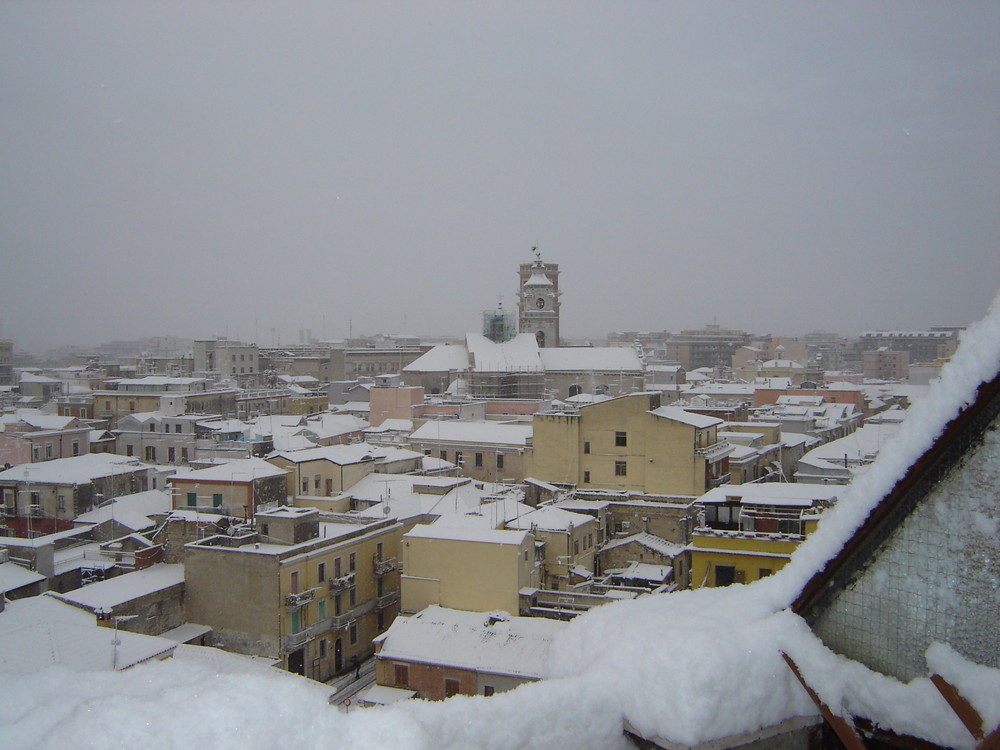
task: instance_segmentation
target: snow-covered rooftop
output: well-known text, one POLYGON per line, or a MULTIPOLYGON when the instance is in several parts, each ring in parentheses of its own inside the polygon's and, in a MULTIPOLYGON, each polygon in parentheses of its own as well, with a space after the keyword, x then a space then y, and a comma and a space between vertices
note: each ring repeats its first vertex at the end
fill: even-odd
POLYGON ((284 476, 288 472, 260 458, 250 458, 246 459, 233 459, 212 467, 179 472, 169 479, 173 480, 194 481, 205 480, 209 481, 242 482, 277 476, 284 476))
POLYGON ((770 483, 748 483, 737 485, 728 484, 708 491, 699 498, 700 503, 723 503, 733 498, 744 504, 784 506, 803 506, 808 507, 815 504, 836 502, 839 496, 844 494, 845 487, 808 484, 768 482, 770 483))
POLYGON ((45 576, 22 567, 16 563, 7 561, 0 564, 0 597, 6 592, 11 591, 46 580, 45 576))
POLYGON ((172 586, 184 583, 184 567, 180 564, 157 564, 145 569, 132 572, 88 585, 70 592, 51 595, 66 602, 78 605, 92 611, 109 610, 114 607, 172 586))
POLYGON ((411 434, 410 439, 417 442, 424 440, 439 440, 450 443, 482 444, 486 446, 501 445, 523 448, 532 435, 532 425, 508 424, 486 421, 441 420, 426 422, 411 434))
POLYGON ((615 372, 640 373, 644 370, 642 360, 634 349, 627 347, 547 347, 539 350, 541 361, 546 372, 566 372, 570 371, 587 372, 615 372))
POLYGON ((155 523, 150 516, 167 512, 171 507, 171 498, 169 493, 159 490, 148 491, 114 498, 112 502, 79 515, 74 519, 74 523, 79 525, 98 524, 112 520, 132 530, 139 531, 149 528, 155 523))
MULTIPOLYGON (((19 682, 32 674, 44 673, 47 667, 58 667, 52 688, 61 691, 81 678, 67 676, 66 671, 85 673, 115 669, 122 670, 144 661, 168 656, 176 647, 176 643, 165 639, 97 626, 94 615, 57 600, 49 594, 10 602, 0 616, 0 685, 17 674, 19 682)), ((5 744, 9 741, 11 747, 28 747, 36 744, 17 741, 5 730, 5 744)), ((9 728, 9 714, 4 713, 3 722, 9 728)))
POLYGON ((553 637, 565 628, 564 622, 542 618, 512 616, 506 613, 474 613, 432 606, 411 617, 398 617, 386 632, 376 639, 382 643, 378 658, 420 662, 488 673, 535 679, 543 678, 548 673, 548 653, 553 637))
POLYGON ((691 412, 679 407, 669 406, 663 406, 651 411, 651 414, 692 426, 698 428, 706 428, 723 424, 723 420, 715 417, 711 417, 691 412))
POLYGON ((96 453, 51 460, 38 463, 22 464, 0 473, 0 481, 37 483, 42 484, 86 484, 98 478, 152 468, 135 458, 107 453, 96 453))
POLYGON ((546 531, 566 531, 572 528, 597 523, 593 517, 554 506, 544 506, 510 521, 505 526, 510 529, 530 530, 534 527, 546 531))

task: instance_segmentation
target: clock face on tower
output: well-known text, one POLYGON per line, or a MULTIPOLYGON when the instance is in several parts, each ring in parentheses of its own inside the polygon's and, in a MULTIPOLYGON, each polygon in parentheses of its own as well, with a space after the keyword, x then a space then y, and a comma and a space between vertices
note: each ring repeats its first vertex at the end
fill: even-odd
POLYGON ((537 298, 535 303, 537 308, 539 309, 543 309, 545 305, 545 301, 544 298, 540 297, 538 298, 537 298))

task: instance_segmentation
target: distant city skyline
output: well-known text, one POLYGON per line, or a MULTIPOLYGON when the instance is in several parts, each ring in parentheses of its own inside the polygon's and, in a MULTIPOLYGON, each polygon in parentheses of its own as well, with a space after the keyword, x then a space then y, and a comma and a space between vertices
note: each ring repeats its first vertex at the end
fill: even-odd
POLYGON ((562 338, 600 342, 610 331, 698 329, 710 322, 755 333, 799 336, 820 328, 851 337, 867 329, 968 325, 983 316, 1000 283, 1000 5, 994 3, 754 4, 734 3, 362 4, 308 1, 237 6, 181 0, 155 5, 98 0, 88 4, 8 3, 0 6, 0 334, 30 352, 161 334, 203 339, 219 335, 258 343, 295 342, 302 328, 326 340, 380 332, 436 337, 478 331, 484 309, 516 306, 517 268, 538 245, 544 260, 561 264, 562 338))

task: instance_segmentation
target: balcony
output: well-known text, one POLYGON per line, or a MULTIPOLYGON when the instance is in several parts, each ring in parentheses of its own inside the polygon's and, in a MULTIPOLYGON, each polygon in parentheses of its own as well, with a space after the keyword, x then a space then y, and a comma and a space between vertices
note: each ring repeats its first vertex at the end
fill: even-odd
POLYGON ((330 631, 341 630, 347 627, 361 616, 371 611, 375 608, 375 599, 370 599, 341 614, 327 619, 318 624, 317 627, 322 627, 323 631, 330 630, 330 631))
POLYGON ((381 558, 376 555, 374 558, 374 565, 375 575, 379 576, 383 576, 397 569, 398 565, 396 558, 381 558))
POLYGON ((8 517, 17 517, 17 507, 10 505, 4 505, 0 507, 0 515, 8 517))
POLYGON ((718 461, 729 455, 732 451, 732 446, 727 440, 723 440, 701 448, 695 448, 695 454, 705 459, 710 463, 718 461))
POLYGON ((313 600, 315 596, 315 589, 310 589, 294 594, 290 594, 285 597, 285 605, 287 609, 294 609, 302 606, 313 600))
POLYGON ((283 650, 289 651, 296 649, 315 637, 315 633, 313 632, 313 628, 306 628, 294 634, 290 634, 282 636, 281 641, 283 650))
POLYGON ((399 601, 399 591, 390 591, 381 596, 376 598, 375 606, 376 610, 381 610, 393 605, 399 601))
POLYGON ((706 489, 712 489, 729 483, 731 479, 731 473, 727 473, 713 479, 709 479, 706 483, 706 489))
POLYGON ((332 577, 328 579, 329 587, 331 591, 340 591, 352 587, 355 582, 355 573, 348 573, 347 575, 336 577, 332 577))

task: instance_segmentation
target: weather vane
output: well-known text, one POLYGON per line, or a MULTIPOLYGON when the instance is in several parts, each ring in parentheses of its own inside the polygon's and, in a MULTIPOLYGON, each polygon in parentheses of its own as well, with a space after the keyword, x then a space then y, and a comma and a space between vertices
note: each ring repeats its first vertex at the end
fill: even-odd
POLYGON ((536 258, 536 260, 540 261, 541 260, 540 253, 537 246, 533 246, 532 248, 532 252, 533 252, 536 258))

